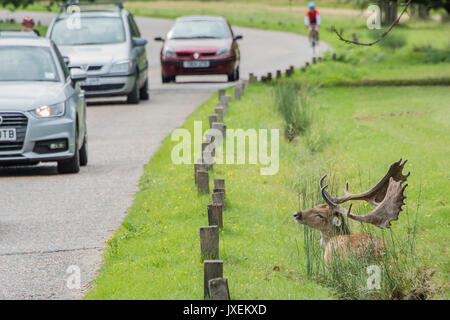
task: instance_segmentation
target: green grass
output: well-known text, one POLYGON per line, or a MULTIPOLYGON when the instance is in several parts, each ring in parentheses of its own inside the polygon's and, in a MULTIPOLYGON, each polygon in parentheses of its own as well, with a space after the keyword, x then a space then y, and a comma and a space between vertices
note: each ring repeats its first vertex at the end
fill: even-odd
MULTIPOLYGON (((448 258, 448 160, 450 153, 448 142, 450 118, 448 111, 450 98, 448 87, 428 87, 425 95, 419 87, 335 88, 321 88, 313 100, 319 128, 325 128, 330 133, 329 142, 322 152, 309 152, 305 136, 289 142, 281 137, 280 150, 280 170, 275 176, 260 176, 258 166, 244 165, 215 165, 211 178, 225 178, 227 187, 227 209, 224 213, 225 228, 220 235, 220 255, 224 262, 224 274, 229 280, 232 297, 238 299, 324 299, 337 297, 333 290, 307 278, 305 266, 306 262, 302 228, 294 223, 291 213, 298 209, 298 195, 305 186, 305 181, 317 180, 325 172, 332 173, 337 181, 349 181, 352 191, 363 189, 383 175, 390 163, 401 158, 409 158, 407 169, 412 171, 407 192, 407 213, 416 209, 421 189, 418 217, 417 238, 417 258, 422 266, 436 272, 431 283, 441 290, 436 297, 448 298, 449 263, 448 258)), ((171 149, 176 143, 167 138, 146 167, 140 183, 140 189, 122 227, 115 233, 105 254, 105 262, 87 299, 122 299, 139 297, 145 299, 202 299, 202 265, 200 259, 198 228, 207 224, 206 207, 210 198, 198 194, 193 181, 193 165, 173 165, 170 159, 171 149)), ((273 103, 273 96, 267 85, 253 84, 240 102, 233 101, 225 120, 229 128, 282 128, 283 123, 273 103)), ((205 129, 207 125, 207 116, 213 109, 217 97, 215 96, 189 117, 184 127, 192 131, 194 120, 202 120, 205 129)), ((393 222, 393 231, 401 235, 407 227, 407 215, 403 211, 398 222, 393 222)), ((333 191, 339 193, 343 190, 343 183, 333 191)))

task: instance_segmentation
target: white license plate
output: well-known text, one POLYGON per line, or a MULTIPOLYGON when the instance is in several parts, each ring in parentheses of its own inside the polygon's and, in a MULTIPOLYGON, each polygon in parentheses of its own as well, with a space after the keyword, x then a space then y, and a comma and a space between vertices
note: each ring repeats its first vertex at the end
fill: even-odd
POLYGON ((184 68, 207 68, 210 66, 210 62, 208 61, 199 61, 193 60, 195 61, 184 61, 183 64, 184 68))
POLYGON ((85 81, 81 82, 81 85, 84 86, 89 86, 100 85, 100 78, 87 78, 85 81))
POLYGON ((14 128, 9 128, 1 129, 0 127, 0 141, 16 141, 16 129, 14 128))

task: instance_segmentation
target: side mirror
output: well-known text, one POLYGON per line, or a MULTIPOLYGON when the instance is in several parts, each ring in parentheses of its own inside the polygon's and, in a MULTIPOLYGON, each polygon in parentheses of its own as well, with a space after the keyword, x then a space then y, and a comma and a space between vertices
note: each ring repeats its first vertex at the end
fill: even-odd
POLYGON ((243 39, 243 36, 241 35, 236 35, 236 37, 235 35, 233 39, 235 40, 239 40, 243 39))
POLYGON ((134 37, 133 40, 133 45, 138 47, 147 45, 148 41, 146 39, 134 37))
POLYGON ((68 65, 69 67, 70 61, 70 60, 68 56, 63 56, 63 60, 67 67, 68 65))
POLYGON ((155 37, 154 40, 155 41, 164 41, 164 39, 162 37, 158 36, 159 37, 155 37))
POLYGON ((87 79, 87 75, 85 71, 84 71, 80 68, 71 68, 70 71, 70 76, 71 80, 75 83, 76 82, 83 81, 87 79))

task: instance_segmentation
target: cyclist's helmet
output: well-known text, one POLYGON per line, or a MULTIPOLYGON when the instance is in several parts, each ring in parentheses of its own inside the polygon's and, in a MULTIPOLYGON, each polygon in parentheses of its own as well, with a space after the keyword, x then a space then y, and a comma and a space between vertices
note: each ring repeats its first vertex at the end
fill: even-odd
POLYGON ((310 2, 308 5, 309 9, 311 9, 311 10, 315 8, 315 6, 314 2, 310 2))
POLYGON ((28 17, 27 17, 23 19, 22 22, 23 25, 34 26, 35 24, 34 20, 32 19, 34 18, 28 17))

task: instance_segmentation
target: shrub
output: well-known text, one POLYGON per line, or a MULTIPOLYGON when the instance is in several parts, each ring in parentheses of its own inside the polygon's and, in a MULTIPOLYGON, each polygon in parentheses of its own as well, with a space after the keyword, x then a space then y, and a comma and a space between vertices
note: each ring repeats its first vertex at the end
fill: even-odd
POLYGON ((431 63, 450 62, 450 46, 445 49, 441 49, 435 48, 429 45, 427 46, 417 46, 413 48, 413 52, 420 53, 422 57, 421 57, 420 61, 424 63, 431 63))
POLYGON ((312 121, 312 112, 309 103, 309 96, 314 89, 314 88, 309 85, 286 80, 278 82, 274 89, 275 103, 279 112, 282 116, 284 121, 285 131, 286 138, 291 141, 300 134, 304 134, 310 126, 312 121))

